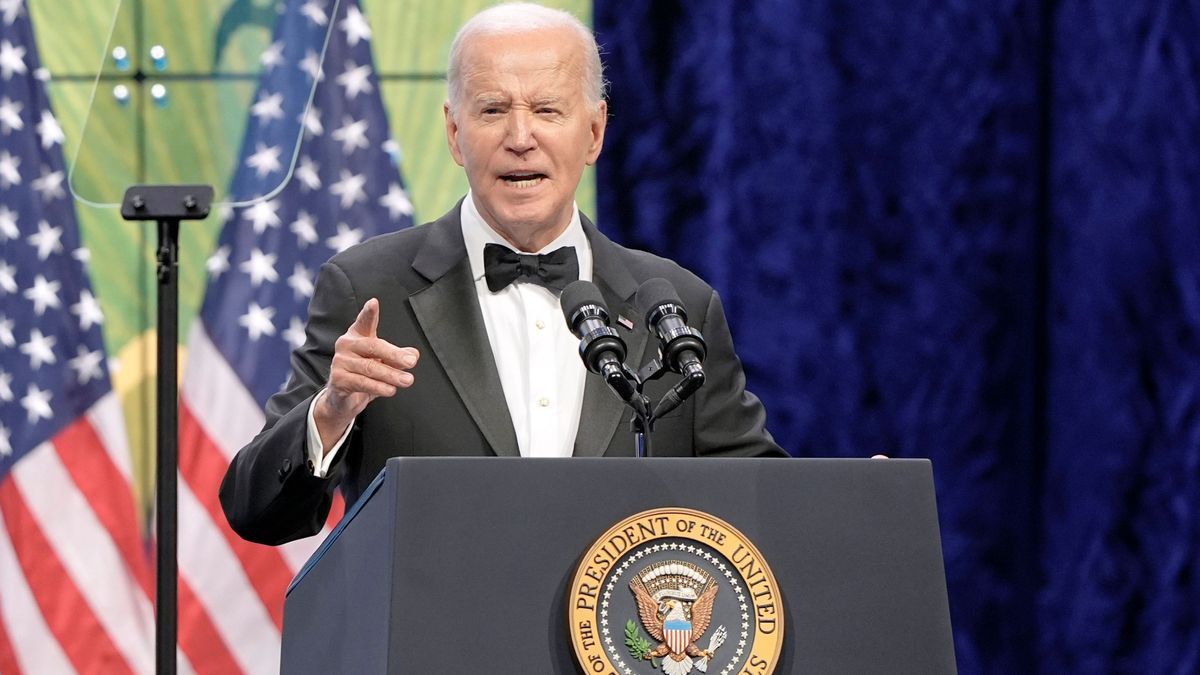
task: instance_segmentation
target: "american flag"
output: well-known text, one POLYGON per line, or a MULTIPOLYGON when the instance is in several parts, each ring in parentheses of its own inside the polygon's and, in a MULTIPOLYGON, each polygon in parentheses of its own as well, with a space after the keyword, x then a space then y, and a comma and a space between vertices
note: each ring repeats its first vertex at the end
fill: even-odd
POLYGON ((218 502, 218 485, 233 454, 262 428, 266 400, 283 386, 289 372, 289 352, 304 342, 303 328, 317 268, 333 254, 373 235, 411 225, 411 209, 398 166, 398 148, 391 140, 370 53, 371 30, 355 0, 328 1, 287 2, 263 59, 264 74, 254 101, 231 194, 238 201, 269 194, 286 179, 294 141, 302 123, 304 135, 293 174, 281 191, 253 205, 228 211, 216 251, 208 261, 209 282, 200 317, 188 338, 189 355, 181 393, 180 512, 180 646, 197 672, 277 672, 284 593, 288 582, 319 543, 320 536, 273 548, 245 542, 229 529, 218 502), (310 111, 300 120, 314 76, 319 77, 310 111), (331 32, 323 61, 320 54, 327 29, 331 32))
POLYGON ((0 673, 151 672, 154 658, 152 578, 140 531, 131 484, 131 463, 121 409, 111 387, 102 337, 103 314, 89 284, 87 250, 83 247, 71 197, 66 191, 61 131, 49 104, 29 18, 21 0, 0 1, 0 673))

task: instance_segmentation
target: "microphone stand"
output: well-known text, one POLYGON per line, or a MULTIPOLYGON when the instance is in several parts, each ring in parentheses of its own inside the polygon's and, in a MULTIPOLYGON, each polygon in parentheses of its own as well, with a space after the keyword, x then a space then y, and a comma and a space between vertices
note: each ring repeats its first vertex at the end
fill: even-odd
POLYGON ((631 421, 631 426, 635 436, 635 457, 640 458, 652 457, 651 446, 651 436, 654 418, 649 406, 649 399, 641 394, 641 387, 639 382, 638 389, 638 395, 641 401, 640 411, 638 406, 631 406, 634 410, 634 416, 631 421))
POLYGON ((121 207, 121 216, 128 221, 157 221, 159 242, 156 257, 158 290, 156 420, 156 551, 155 636, 156 672, 160 675, 173 675, 176 671, 176 655, 178 615, 177 604, 177 537, 178 413, 178 252, 180 221, 204 219, 210 212, 214 191, 208 185, 134 185, 125 192, 121 207))

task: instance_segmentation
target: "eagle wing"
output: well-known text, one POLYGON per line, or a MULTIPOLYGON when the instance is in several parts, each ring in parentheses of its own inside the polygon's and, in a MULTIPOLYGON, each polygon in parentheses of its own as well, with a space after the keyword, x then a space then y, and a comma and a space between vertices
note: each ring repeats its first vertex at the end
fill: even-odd
POLYGON ((693 603, 691 611, 692 615, 692 635, 699 639, 707 630, 710 624, 716 594, 718 589, 718 585, 710 582, 701 593, 698 599, 693 603))
POLYGON ((658 605, 645 589, 640 579, 635 577, 629 584, 637 601, 640 618, 645 629, 655 641, 663 642, 662 624, 658 617, 658 605))

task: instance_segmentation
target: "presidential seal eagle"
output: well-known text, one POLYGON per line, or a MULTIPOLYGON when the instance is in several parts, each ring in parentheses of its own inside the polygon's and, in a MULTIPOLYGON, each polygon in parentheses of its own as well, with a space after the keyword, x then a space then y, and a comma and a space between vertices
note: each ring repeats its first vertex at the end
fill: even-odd
POLYGON ((708 649, 700 649, 695 642, 703 638, 711 622, 713 608, 719 585, 693 565, 674 561, 649 568, 633 578, 629 585, 636 599, 641 623, 648 634, 660 644, 643 656, 647 659, 662 658, 662 670, 667 675, 687 675, 694 668, 704 672, 716 649, 725 639, 725 630, 721 626, 710 640, 708 649))

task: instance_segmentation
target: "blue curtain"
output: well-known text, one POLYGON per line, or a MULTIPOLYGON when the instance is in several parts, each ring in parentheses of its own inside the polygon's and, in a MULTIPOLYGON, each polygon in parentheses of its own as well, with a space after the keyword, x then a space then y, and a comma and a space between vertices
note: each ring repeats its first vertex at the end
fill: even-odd
POLYGON ((595 1, 595 20, 611 82, 610 125, 598 173, 600 226, 621 242, 672 257, 713 283, 722 294, 751 386, 766 402, 772 433, 796 456, 928 456, 934 463, 956 648, 962 672, 1195 672, 1200 669, 1200 249, 1200 2, 872 1, 595 1))

